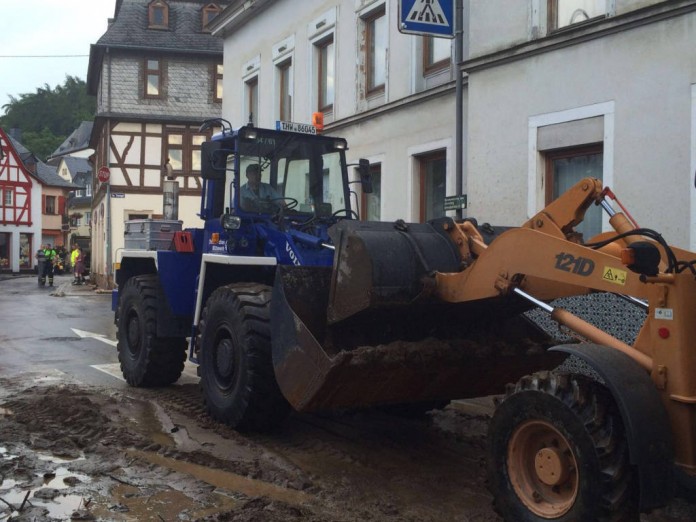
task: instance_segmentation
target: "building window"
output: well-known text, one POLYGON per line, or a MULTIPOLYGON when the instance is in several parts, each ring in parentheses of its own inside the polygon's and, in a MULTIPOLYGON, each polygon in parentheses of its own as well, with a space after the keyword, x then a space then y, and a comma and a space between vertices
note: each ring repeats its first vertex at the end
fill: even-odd
POLYGON ((558 29, 589 20, 602 17, 607 15, 607 0, 548 0, 549 26, 552 29, 558 29))
POLYGON ((205 6, 202 10, 202 27, 204 31, 209 31, 208 25, 214 20, 221 11, 220 7, 213 3, 212 3, 205 6))
POLYGON ((420 196, 420 218, 421 222, 425 222, 437 218, 445 216, 444 203, 446 192, 446 152, 442 150, 433 153, 418 157, 419 166, 420 196))
POLYGON ((54 196, 45 196, 45 203, 44 214, 51 215, 55 215, 57 210, 56 203, 56 197, 54 196))
POLYGON ((86 211, 84 215, 84 224, 87 226, 89 226, 91 222, 91 211, 86 211))
POLYGON ((385 87, 386 77, 387 22, 384 9, 383 7, 376 12, 365 18, 366 60, 366 83, 368 95, 383 92, 385 87))
POLYGON ((363 220, 374 221, 380 221, 381 215, 381 164, 370 164, 370 173, 373 192, 371 193, 362 193, 361 202, 361 212, 363 220))
POLYGON ((198 133, 189 129, 175 128, 177 129, 166 129, 166 149, 165 153, 172 168, 173 173, 178 176, 183 176, 183 188, 197 188, 196 177, 200 175, 201 167, 201 145, 206 139, 206 135, 198 133))
POLYGON ((253 77, 245 82, 246 92, 246 107, 248 115, 248 122, 254 124, 258 124, 258 77, 253 77))
POLYGON ((429 36, 423 36, 423 71, 424 75, 431 74, 440 71, 449 67, 451 59, 451 41, 448 39, 429 36))
POLYGON ((314 45, 317 51, 318 63, 317 71, 318 103, 318 110, 322 112, 333 112, 335 79, 335 48, 333 34, 314 45))
MULTIPOLYGON (((546 189, 545 197, 547 205, 569 189, 584 177, 593 177, 601 180, 603 172, 603 145, 594 145, 549 152, 545 153, 546 167, 545 185, 546 189)), ((582 233, 585 241, 600 233, 602 229, 602 207, 593 204, 587 209, 583 222, 575 227, 576 231, 582 233)))
POLYGON ((149 28, 162 29, 168 29, 168 20, 169 8, 166 2, 162 0, 155 0, 149 4, 149 28))
POLYGON ((92 195, 92 187, 91 183, 87 182, 85 186, 85 196, 87 197, 91 197, 92 195))
POLYGON ((34 259, 32 255, 33 250, 32 245, 32 234, 24 233, 20 233, 20 269, 25 268, 31 268, 34 259))
POLYGON ((277 65, 278 85, 278 99, 279 119, 285 121, 292 121, 292 63, 291 58, 277 65))
POLYGON ((223 64, 217 64, 214 68, 213 78, 214 102, 221 102, 223 94, 223 64))
POLYGON ((5 188, 2 195, 2 202, 5 207, 13 207, 14 205, 14 192, 13 190, 9 188, 5 188))
POLYGON ((162 61, 158 59, 145 59, 145 98, 160 98, 162 94, 162 61))
POLYGON ((2 232, 0 235, 0 269, 10 269, 11 249, 11 233, 6 233, 2 232))

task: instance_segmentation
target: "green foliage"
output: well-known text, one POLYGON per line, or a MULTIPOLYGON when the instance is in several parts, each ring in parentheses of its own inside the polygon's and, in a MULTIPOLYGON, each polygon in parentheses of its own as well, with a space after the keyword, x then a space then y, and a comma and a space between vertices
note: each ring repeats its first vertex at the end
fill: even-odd
POLYGON ((0 119, 0 126, 5 129, 18 128, 22 131, 22 144, 44 161, 83 121, 92 121, 96 110, 96 100, 86 94, 86 81, 67 75, 64 83, 52 89, 46 84, 34 93, 19 94, 19 98, 10 97, 10 102, 2 107, 5 113, 0 119))

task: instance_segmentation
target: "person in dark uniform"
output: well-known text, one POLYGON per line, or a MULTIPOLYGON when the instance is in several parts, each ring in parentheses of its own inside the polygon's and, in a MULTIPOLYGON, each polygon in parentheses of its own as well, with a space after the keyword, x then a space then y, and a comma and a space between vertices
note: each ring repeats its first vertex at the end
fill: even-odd
POLYGON ((45 277, 44 273, 45 269, 45 247, 46 246, 42 245, 36 253, 35 256, 37 260, 37 265, 38 281, 39 285, 44 286, 45 284, 45 277))

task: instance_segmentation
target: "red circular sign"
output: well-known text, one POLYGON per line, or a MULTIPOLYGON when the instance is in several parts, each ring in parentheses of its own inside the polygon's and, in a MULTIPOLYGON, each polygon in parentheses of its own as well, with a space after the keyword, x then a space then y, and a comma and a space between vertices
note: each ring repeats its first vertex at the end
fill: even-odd
POLYGON ((100 168, 99 169, 97 175, 98 180, 102 183, 105 183, 109 181, 110 177, 110 171, 109 167, 104 166, 100 168))

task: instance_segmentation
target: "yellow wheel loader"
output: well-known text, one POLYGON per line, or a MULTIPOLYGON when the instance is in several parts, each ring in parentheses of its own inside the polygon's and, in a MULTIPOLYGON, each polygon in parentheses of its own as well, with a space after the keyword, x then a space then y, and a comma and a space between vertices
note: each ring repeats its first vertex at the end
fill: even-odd
POLYGON ((519 228, 478 227, 475 222, 443 219, 424 224, 341 221, 329 231, 336 249, 333 267, 278 266, 271 302, 272 354, 275 376, 283 396, 298 412, 402 403, 431 404, 435 401, 497 394, 501 396, 489 427, 488 464, 489 485, 497 511, 508 521, 542 521, 637 520, 638 514, 666 503, 679 484, 692 487, 696 469, 696 323, 691 316, 696 306, 696 254, 669 245, 657 231, 638 227, 626 211, 615 211, 616 197, 596 179, 585 178, 519 228), (564 309, 548 304, 561 297, 614 294, 638 308, 644 320, 632 344, 564 309), (613 229, 585 242, 575 230, 591 204, 602 205, 613 229), (561 344, 523 313, 533 308, 545 311, 571 339, 561 344))

